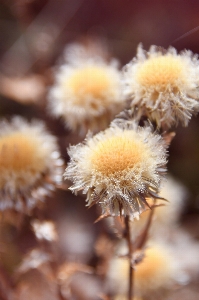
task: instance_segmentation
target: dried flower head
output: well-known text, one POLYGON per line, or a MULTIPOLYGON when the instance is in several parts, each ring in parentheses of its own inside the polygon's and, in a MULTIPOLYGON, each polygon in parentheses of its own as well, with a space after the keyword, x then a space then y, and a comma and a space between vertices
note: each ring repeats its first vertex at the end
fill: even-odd
MULTIPOLYGON (((175 259, 171 253, 169 248, 165 246, 157 244, 153 244, 145 250, 143 257, 140 263, 135 266, 134 277, 134 288, 135 296, 144 299, 163 299, 162 292, 165 296, 167 290, 171 289, 172 285, 176 283, 177 276, 180 269, 178 265, 175 263, 175 259)), ((107 280, 110 290, 122 295, 126 295, 128 290, 128 277, 129 263, 128 259, 124 258, 114 258, 110 263, 107 280)))
MULTIPOLYGON (((52 116, 58 117, 62 117, 67 127, 74 131, 78 131, 82 134, 86 133, 88 129, 95 131, 106 128, 111 119, 124 108, 124 101, 121 100, 121 76, 116 61, 107 62, 101 58, 93 56, 94 57, 85 57, 80 59, 80 53, 77 57, 76 61, 73 53, 72 58, 75 59, 62 65, 57 72, 54 86, 50 89, 49 96, 49 111, 52 116)), ((67 56, 69 59, 71 56, 67 56)))
POLYGON ((135 288, 137 291, 137 295, 143 297, 147 297, 148 294, 153 293, 160 295, 160 291, 164 288, 169 288, 175 278, 177 271, 174 259, 171 254, 167 248, 159 245, 154 245, 146 249, 143 260, 137 265, 135 272, 135 288))
POLYGON ((111 57, 110 56, 109 50, 106 43, 101 39, 96 38, 92 37, 93 38, 84 38, 78 41, 73 42, 67 45, 63 52, 64 61, 67 63, 72 64, 75 66, 78 66, 83 63, 87 60, 92 60, 90 59, 95 58, 97 60, 107 60, 111 57))
POLYGON ((148 52, 144 51, 141 45, 139 45, 137 55, 125 68, 124 79, 126 86, 126 93, 132 100, 132 109, 138 110, 138 117, 145 115, 152 120, 156 121, 157 125, 159 126, 163 125, 169 128, 173 125, 177 125, 179 121, 186 127, 193 113, 199 112, 199 94, 198 90, 199 78, 199 64, 198 57, 190 51, 184 51, 180 54, 178 54, 174 47, 169 47, 168 50, 163 50, 155 46, 151 46, 148 52))
POLYGON ((138 214, 145 209, 146 201, 145 197, 158 197, 157 195, 161 177, 165 171, 166 157, 166 151, 162 140, 160 136, 151 132, 151 127, 140 128, 133 121, 115 120, 107 130, 99 133, 93 137, 88 137, 84 143, 70 147, 68 152, 71 159, 65 173, 65 178, 73 180, 74 184, 70 189, 75 192, 82 190, 87 196, 88 207, 96 203, 100 203, 104 214, 119 215, 138 214))
POLYGON ((63 168, 63 161, 61 160, 55 138, 50 134, 46 130, 43 123, 36 120, 30 123, 19 117, 14 117, 9 124, 9 122, 5 120, 0 122, 1 131, 0 136, 0 210, 4 210, 9 208, 13 208, 19 211, 27 211, 34 207, 38 201, 43 200, 54 188, 54 184, 58 184, 61 183, 63 168))

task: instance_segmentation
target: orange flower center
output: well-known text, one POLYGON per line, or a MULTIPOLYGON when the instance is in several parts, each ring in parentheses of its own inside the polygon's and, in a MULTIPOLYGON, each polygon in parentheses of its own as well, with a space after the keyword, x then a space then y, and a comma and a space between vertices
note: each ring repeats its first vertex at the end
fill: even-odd
POLYGON ((45 156, 44 158, 40 149, 40 145, 38 141, 34 136, 29 136, 26 132, 26 134, 18 132, 0 138, 0 171, 3 172, 3 170, 19 172, 20 171, 29 171, 35 173, 44 171, 45 167, 45 156))
POLYGON ((184 80, 184 72, 183 64, 182 60, 178 57, 174 57, 170 55, 166 56, 162 56, 151 58, 147 60, 143 63, 140 66, 137 73, 137 81, 142 85, 148 88, 152 86, 153 88, 155 87, 161 89, 159 90, 163 90, 170 86, 174 88, 177 87, 179 79, 182 81, 184 80))
POLYGON ((82 97, 86 95, 90 95, 94 98, 102 98, 105 94, 110 85, 111 81, 110 77, 107 73, 107 71, 105 67, 93 66, 88 66, 81 69, 78 69, 71 77, 67 83, 67 86, 69 86, 73 92, 77 96, 79 100, 78 102, 81 102, 82 97))
POLYGON ((129 132, 124 132, 124 135, 114 136, 99 142, 91 157, 91 161, 94 169, 100 172, 106 176, 108 176, 116 172, 127 170, 133 167, 144 159, 144 156, 148 154, 148 150, 143 142, 131 136, 129 132))

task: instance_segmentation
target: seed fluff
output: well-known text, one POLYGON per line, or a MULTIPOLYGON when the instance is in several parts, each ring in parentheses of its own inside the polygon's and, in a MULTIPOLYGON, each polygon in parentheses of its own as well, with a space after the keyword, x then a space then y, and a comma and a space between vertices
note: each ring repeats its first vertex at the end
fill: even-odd
POLYGON ((63 164, 58 148, 55 137, 48 133, 43 123, 35 120, 30 123, 20 117, 15 117, 9 122, 3 119, 0 123, 1 130, 0 137, 0 210, 13 209, 20 211, 27 212, 31 210, 38 202, 43 200, 54 188, 56 184, 60 184, 62 180, 63 164))
POLYGON ((142 115, 145 115, 151 120, 156 122, 159 127, 163 126, 168 128, 181 122, 183 126, 187 126, 192 114, 196 114, 199 110, 199 92, 198 88, 199 84, 199 63, 198 56, 187 50, 182 51, 179 55, 174 47, 169 47, 168 50, 160 49, 160 47, 155 46, 151 46, 148 52, 144 50, 140 44, 137 53, 137 57, 133 59, 130 63, 125 66, 124 71, 124 93, 132 100, 131 104, 132 110, 137 110, 139 119, 142 115))
POLYGON ((58 118, 61 117, 67 128, 73 131, 76 131, 83 135, 90 129, 96 132, 106 128, 111 120, 124 108, 125 103, 122 99, 122 93, 121 74, 118 68, 118 62, 113 59, 109 62, 99 56, 85 57, 80 58, 78 52, 76 59, 74 52, 73 55, 67 56, 67 64, 65 61, 57 71, 55 78, 55 83, 49 91, 48 100, 48 110, 51 115, 58 118))
POLYGON ((146 197, 158 197, 159 185, 165 171, 166 159, 166 151, 164 143, 161 137, 157 134, 153 133, 150 126, 143 127, 138 127, 136 123, 117 119, 111 123, 110 128, 91 137, 87 136, 86 140, 82 143, 75 146, 70 146, 68 152, 71 159, 65 172, 65 179, 70 179, 74 183, 70 189, 75 193, 82 190, 83 194, 87 194, 87 201, 89 207, 96 203, 101 205, 103 214, 120 215, 129 215, 133 216, 141 213, 147 206, 146 197))

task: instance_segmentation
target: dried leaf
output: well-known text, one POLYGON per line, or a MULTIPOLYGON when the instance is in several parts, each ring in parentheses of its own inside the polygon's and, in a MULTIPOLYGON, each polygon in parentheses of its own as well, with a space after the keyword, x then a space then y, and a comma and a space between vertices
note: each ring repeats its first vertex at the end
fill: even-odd
MULTIPOLYGON (((109 214, 104 214, 100 216, 100 217, 95 220, 94 224, 106 218, 110 217, 112 216, 108 213, 109 214)), ((91 207, 90 205, 89 209, 91 207)))
POLYGON ((16 77, 11 78, 0 75, 0 93, 6 97, 10 98, 15 101, 19 102, 23 104, 28 104, 32 103, 41 104, 40 100, 44 98, 45 92, 45 86, 44 81, 42 76, 36 75, 32 75, 20 78, 16 77))
POLYGON ((176 134, 175 132, 171 132, 169 133, 165 133, 163 134, 163 138, 167 146, 169 146, 176 134))

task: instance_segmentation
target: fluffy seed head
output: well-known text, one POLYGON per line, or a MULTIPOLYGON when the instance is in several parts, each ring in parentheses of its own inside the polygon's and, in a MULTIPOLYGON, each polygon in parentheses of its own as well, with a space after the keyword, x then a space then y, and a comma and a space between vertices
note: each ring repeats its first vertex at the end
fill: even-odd
MULTIPOLYGON (((65 63, 61 66, 56 75, 54 86, 50 89, 49 96, 49 111, 52 116, 58 117, 62 117, 67 127, 74 131, 78 131, 83 134, 89 129, 95 131, 106 128, 111 119, 124 108, 124 101, 122 101, 121 84, 121 76, 115 61, 108 63, 101 58, 93 56, 80 59, 77 56, 77 62, 69 61, 70 55, 65 63)), ((71 60, 75 59, 74 55, 72 55, 71 60)))
POLYGON ((172 277, 173 265, 172 266, 173 261, 171 256, 167 250, 162 247, 155 246, 148 248, 145 252, 144 257, 140 264, 137 265, 135 273, 135 285, 142 295, 144 289, 146 294, 148 290, 153 289, 155 290, 159 288, 163 287, 168 284, 172 277))
POLYGON ((198 112, 199 108, 199 95, 198 91, 199 75, 199 60, 189 51, 185 51, 180 54, 177 54, 176 50, 171 47, 166 51, 161 50, 157 47, 153 46, 150 47, 149 52, 144 51, 139 45, 137 57, 135 58, 126 66, 124 75, 125 91, 128 96, 132 99, 132 110, 138 109, 138 118, 145 115, 152 120, 156 121, 159 126, 163 125, 169 128, 173 125, 177 125, 179 121, 185 126, 187 126, 192 114, 198 112))
MULTIPOLYGON (((14 172, 18 173, 27 171, 31 173, 32 177, 34 177, 38 174, 42 172, 46 169, 46 162, 44 158, 44 153, 42 153, 44 149, 40 148, 39 141, 37 137, 31 136, 27 133, 21 132, 15 132, 0 138, 0 170, 1 174, 5 171, 9 173, 14 172)), ((19 185, 27 184, 26 180, 28 179, 24 176, 24 178, 16 175, 16 180, 15 185, 19 185)), ((3 188, 6 183, 4 176, 0 176, 0 188, 3 188)))
POLYGON ((25 211, 35 206, 38 200, 42 200, 53 188, 53 183, 60 183, 63 163, 58 152, 55 138, 46 131, 43 123, 34 121, 29 123, 21 118, 15 117, 10 122, 4 121, 0 122, 1 129, 0 138, 0 209, 2 210, 12 208, 25 211), (46 182, 47 178, 51 183, 46 182))
POLYGON ((74 184, 70 189, 75 192, 81 190, 87 194, 87 200, 89 206, 95 203, 100 203, 104 213, 109 213, 112 215, 138 214, 145 209, 146 202, 145 197, 156 197, 162 175, 165 170, 166 158, 166 151, 160 136, 152 133, 150 127, 143 128, 139 127, 133 122, 124 121, 122 122, 114 121, 108 129, 94 136, 86 139, 85 143, 70 147, 68 151, 71 159, 65 173, 65 178, 72 180, 74 184))
MULTIPOLYGON (((166 294, 166 292, 175 282, 176 275, 179 269, 175 262, 175 260, 170 251, 166 246, 161 245, 157 244, 153 244, 144 251, 142 261, 135 266, 134 277, 134 288, 135 296, 144 299, 162 299, 162 294, 160 293, 166 294)), ((128 275, 129 263, 128 259, 122 258, 114 258, 110 263, 110 267, 108 273, 108 281, 110 289, 122 295, 126 295, 128 290, 128 275)))

